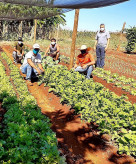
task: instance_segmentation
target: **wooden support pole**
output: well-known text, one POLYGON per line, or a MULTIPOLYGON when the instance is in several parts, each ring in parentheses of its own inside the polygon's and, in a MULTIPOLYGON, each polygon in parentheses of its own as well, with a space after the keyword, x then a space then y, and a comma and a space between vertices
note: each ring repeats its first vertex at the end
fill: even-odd
POLYGON ((75 12, 74 26, 73 28, 72 41, 71 50, 70 63, 69 68, 70 70, 73 66, 75 54, 75 48, 77 33, 78 25, 79 13, 79 9, 76 9, 75 12))
POLYGON ((122 35, 125 28, 126 22, 124 22, 120 35, 119 42, 117 49, 117 51, 120 51, 120 46, 122 38, 122 35))
POLYGON ((36 43, 36 38, 37 26, 37 19, 35 19, 34 22, 35 22, 34 31, 34 43, 36 43))

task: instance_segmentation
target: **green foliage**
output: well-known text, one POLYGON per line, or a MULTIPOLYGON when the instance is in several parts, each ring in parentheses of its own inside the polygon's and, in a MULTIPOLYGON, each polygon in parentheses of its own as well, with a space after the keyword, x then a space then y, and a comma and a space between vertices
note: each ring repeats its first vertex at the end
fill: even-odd
POLYGON ((136 27, 132 27, 134 28, 128 29, 126 30, 127 34, 126 37, 128 41, 128 43, 126 47, 126 51, 129 53, 134 50, 136 42, 136 27))
POLYGON ((120 76, 116 73, 113 73, 112 75, 111 71, 109 71, 99 68, 95 68, 97 69, 93 70, 92 74, 103 79, 107 81, 107 83, 113 83, 115 86, 123 88, 121 89, 131 93, 133 95, 135 95, 136 89, 136 80, 132 78, 127 78, 124 76, 120 76))
MULTIPOLYGON (((49 92, 53 91, 54 93, 60 95, 62 103, 67 103, 74 107, 77 113, 81 113, 81 118, 89 122, 96 122, 99 126, 100 131, 103 133, 107 133, 112 135, 112 140, 114 140, 119 147, 120 152, 126 152, 124 153, 136 155, 136 151, 133 150, 136 148, 136 143, 135 139, 136 135, 135 131, 136 129, 136 123, 135 119, 136 113, 136 105, 132 105, 130 102, 126 101, 127 97, 124 96, 120 97, 106 89, 102 84, 98 83, 94 83, 92 79, 84 79, 86 77, 73 70, 68 71, 66 67, 59 65, 47 64, 51 59, 48 57, 46 61, 46 65, 43 64, 43 66, 46 66, 44 78, 40 82, 40 84, 45 82, 45 86, 50 86, 49 92), (122 128, 130 134, 131 141, 126 139, 126 133, 122 133, 122 128), (120 141, 124 138, 125 142, 120 141)), ((112 74, 108 71, 106 71, 105 74, 110 75, 112 74)), ((116 78, 119 76, 116 74, 112 76, 116 78)))
POLYGON ((2 105, 7 111, 4 117, 4 122, 3 120, 4 128, 2 129, 2 133, 0 133, 0 163, 10 163, 14 164, 19 163, 36 163, 61 164, 65 163, 65 159, 59 156, 59 152, 57 146, 57 142, 56 138, 55 133, 54 134, 50 128, 50 121, 47 117, 42 114, 39 108, 36 103, 36 101, 33 96, 31 96, 22 78, 19 73, 19 69, 13 65, 12 61, 7 56, 5 53, 2 53, 3 58, 5 58, 11 70, 11 76, 19 94, 20 98, 19 100, 15 97, 15 93, 13 87, 10 82, 9 77, 6 76, 4 67, 0 62, 0 82, 4 82, 5 79, 7 79, 6 84, 5 82, 1 88, 0 95, 3 102, 2 105), (10 87, 10 93, 9 90, 9 85, 10 87), (3 95, 2 91, 5 92, 3 95))
POLYGON ((0 18, 5 18, 6 21, 6 18, 10 20, 10 19, 13 20, 28 20, 39 19, 43 19, 53 16, 60 14, 62 14, 62 9, 52 8, 48 8, 35 6, 21 5, 17 5, 13 4, 5 3, 0 2, 0 18))

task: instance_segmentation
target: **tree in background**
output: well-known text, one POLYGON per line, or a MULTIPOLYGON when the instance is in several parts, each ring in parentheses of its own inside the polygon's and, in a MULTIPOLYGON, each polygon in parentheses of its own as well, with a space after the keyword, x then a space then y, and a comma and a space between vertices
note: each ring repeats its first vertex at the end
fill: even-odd
POLYGON ((65 19, 65 15, 64 14, 60 14, 62 15, 59 15, 47 18, 42 20, 38 20, 38 28, 39 26, 38 34, 40 37, 41 38, 51 39, 52 35, 51 37, 52 33, 53 33, 55 32, 60 24, 63 25, 65 25, 66 21, 65 19))
POLYGON ((19 36, 19 27, 22 19, 23 22, 22 25, 23 26, 22 31, 23 36, 25 35, 27 39, 32 39, 33 35, 31 34, 33 33, 34 19, 38 19, 37 34, 37 38, 42 37, 42 39, 46 38, 50 38, 50 33, 54 31, 58 26, 59 24, 63 24, 64 25, 66 21, 65 20, 65 16, 62 12, 62 9, 52 8, 47 8, 34 6, 16 5, 6 3, 2 3, 0 2, 0 27, 0 31, 1 39, 10 40, 15 40, 13 39, 17 38, 17 33, 19 36))
POLYGON ((134 28, 128 29, 126 31, 126 37, 128 41, 128 43, 126 47, 126 49, 127 53, 128 53, 132 52, 135 48, 136 40, 136 27, 132 27, 134 28))

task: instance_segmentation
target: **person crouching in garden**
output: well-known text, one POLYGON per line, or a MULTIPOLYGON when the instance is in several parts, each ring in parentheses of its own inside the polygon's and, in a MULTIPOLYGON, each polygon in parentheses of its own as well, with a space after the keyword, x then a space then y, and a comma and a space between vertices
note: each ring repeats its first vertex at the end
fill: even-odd
POLYGON ((59 58, 60 52, 59 54, 60 50, 59 46, 56 42, 56 40, 57 39, 53 38, 51 39, 51 43, 48 47, 45 53, 45 56, 49 56, 53 58, 53 60, 58 60, 59 58))
POLYGON ((21 37, 19 37, 18 40, 18 42, 15 42, 14 49, 13 53, 14 63, 21 63, 22 58, 23 60, 24 52, 24 47, 25 49, 23 41, 21 37))
POLYGON ((32 74, 34 74, 36 76, 44 73, 44 70, 41 64, 41 55, 39 54, 40 46, 38 44, 34 44, 33 47, 33 51, 29 51, 25 56, 24 62, 22 66, 21 65, 21 70, 23 74, 26 74, 26 78, 25 78, 28 82, 29 85, 32 85, 31 81, 32 79, 32 74))
POLYGON ((93 64, 94 66, 95 62, 93 55, 88 53, 87 48, 87 46, 86 45, 82 45, 80 49, 81 53, 77 56, 76 63, 74 66, 75 71, 77 71, 81 73, 83 73, 87 72, 86 78, 90 79, 91 74, 93 69, 93 64))

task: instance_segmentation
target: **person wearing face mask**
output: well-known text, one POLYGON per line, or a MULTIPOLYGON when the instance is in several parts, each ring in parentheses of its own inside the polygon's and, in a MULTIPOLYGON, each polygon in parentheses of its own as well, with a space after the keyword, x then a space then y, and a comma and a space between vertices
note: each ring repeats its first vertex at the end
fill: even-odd
POLYGON ((91 74, 93 69, 93 64, 94 66, 95 62, 93 55, 88 53, 87 47, 86 45, 82 45, 80 49, 80 53, 81 52, 77 57, 76 62, 74 66, 75 71, 82 73, 88 72, 87 73, 86 78, 90 79, 91 74))
POLYGON ((15 63, 21 63, 21 61, 23 58, 24 54, 24 50, 25 46, 24 47, 23 41, 21 37, 19 37, 18 40, 19 41, 15 43, 14 48, 13 54, 14 62, 15 63))
POLYGON ((51 56, 54 60, 58 60, 59 56, 59 52, 60 50, 59 46, 56 42, 56 40, 57 39, 53 38, 51 39, 51 43, 48 47, 45 53, 45 56, 51 56))
POLYGON ((40 46, 38 44, 34 44, 33 47, 33 51, 29 51, 25 56, 23 64, 20 69, 21 69, 22 73, 25 74, 26 74, 26 78, 25 78, 28 82, 28 84, 32 85, 31 81, 32 79, 32 75, 35 75, 36 78, 37 75, 44 74, 44 70, 41 64, 41 55, 39 54, 40 46))
POLYGON ((110 39, 110 35, 108 31, 105 30, 105 26, 106 25, 102 24, 100 26, 100 31, 97 32, 96 36, 95 40, 96 38, 96 41, 94 47, 94 51, 96 50, 97 61, 96 64, 97 67, 103 68, 105 63, 105 52, 107 51, 109 44, 110 39))

